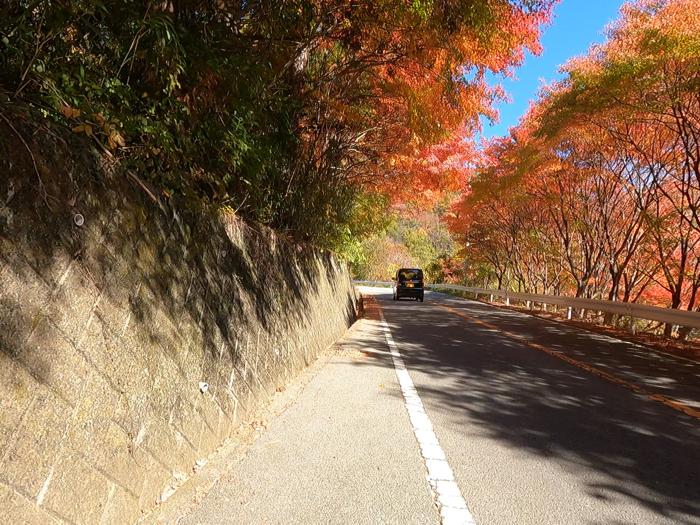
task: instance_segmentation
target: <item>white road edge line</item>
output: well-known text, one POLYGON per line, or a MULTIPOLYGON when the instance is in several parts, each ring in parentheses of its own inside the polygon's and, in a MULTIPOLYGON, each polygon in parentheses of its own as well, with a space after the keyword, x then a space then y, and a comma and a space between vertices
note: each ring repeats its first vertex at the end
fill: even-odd
POLYGON ((442 525, 477 525, 466 504, 442 449, 435 434, 431 423, 392 335, 381 308, 379 308, 381 323, 390 352, 411 424, 427 469, 427 479, 433 493, 434 500, 439 512, 442 525))

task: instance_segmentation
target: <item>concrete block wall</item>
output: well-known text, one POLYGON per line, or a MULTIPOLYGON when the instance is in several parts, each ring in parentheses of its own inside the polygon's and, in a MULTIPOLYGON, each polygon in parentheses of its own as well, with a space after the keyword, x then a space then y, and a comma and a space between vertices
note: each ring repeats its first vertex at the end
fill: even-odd
POLYGON ((45 137, 32 143, 37 170, 23 147, 6 129, 0 133, 0 234, 0 518, 3 523, 133 523, 191 474, 196 463, 218 448, 255 409, 341 335, 355 316, 355 297, 346 267, 331 255, 281 239, 270 230, 229 217, 191 211, 151 197, 158 192, 127 172, 105 167, 98 156, 74 157, 45 137))

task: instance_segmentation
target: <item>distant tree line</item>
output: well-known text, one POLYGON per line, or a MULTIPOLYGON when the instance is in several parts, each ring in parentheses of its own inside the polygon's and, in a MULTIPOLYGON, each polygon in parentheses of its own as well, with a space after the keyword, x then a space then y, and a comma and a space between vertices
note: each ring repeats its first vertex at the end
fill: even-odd
POLYGON ((451 224, 461 237, 468 281, 531 292, 572 295, 622 301, 642 301, 674 308, 700 310, 700 11, 696 0, 644 0, 624 5, 621 19, 609 28, 607 41, 565 65, 566 78, 544 89, 538 102, 509 137, 493 142, 467 193, 454 209, 451 224))

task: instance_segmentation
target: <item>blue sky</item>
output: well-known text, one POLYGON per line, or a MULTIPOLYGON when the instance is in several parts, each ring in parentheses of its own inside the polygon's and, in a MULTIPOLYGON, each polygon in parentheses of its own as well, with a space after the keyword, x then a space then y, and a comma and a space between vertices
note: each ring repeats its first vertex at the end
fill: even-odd
POLYGON ((497 107, 500 114, 499 122, 491 126, 486 119, 483 123, 483 137, 488 138, 507 134, 509 128, 517 124, 520 117, 527 109, 530 100, 535 98, 542 80, 549 82, 561 76, 557 69, 566 62, 568 58, 585 53, 592 43, 604 41, 603 29, 610 22, 616 19, 623 0, 562 0, 555 8, 552 23, 544 28, 542 38, 543 52, 538 56, 528 55, 524 64, 516 71, 513 79, 492 78, 494 82, 501 82, 512 101, 500 103, 497 107))

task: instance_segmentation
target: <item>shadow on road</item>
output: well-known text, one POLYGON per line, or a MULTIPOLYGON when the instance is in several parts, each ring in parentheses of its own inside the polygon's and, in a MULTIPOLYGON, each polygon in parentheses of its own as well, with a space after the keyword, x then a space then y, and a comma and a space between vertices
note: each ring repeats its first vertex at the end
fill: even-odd
MULTIPOLYGON (((424 305, 408 302, 394 303, 388 294, 377 295, 389 325, 428 412, 443 411, 445 415, 471 433, 476 427, 481 435, 542 458, 553 458, 568 471, 595 473, 586 487, 590 496, 613 503, 621 497, 629 498, 655 513, 678 523, 700 523, 700 423, 696 420, 505 337, 501 332, 471 323, 430 303, 439 300, 433 295, 424 305)), ((562 348, 595 366, 612 362, 634 374, 643 356, 622 354, 617 344, 588 333, 573 334, 536 318, 500 311, 479 303, 459 302, 467 314, 483 318, 512 332, 531 333, 556 350, 562 348)), ((689 380, 685 393, 692 393, 698 366, 680 365, 677 371, 667 363, 658 365, 657 374, 675 379, 660 383, 660 387, 689 380)), ((642 367, 641 378, 654 366, 647 361, 642 367)), ((386 366, 392 366, 390 356, 378 355, 386 366)))

